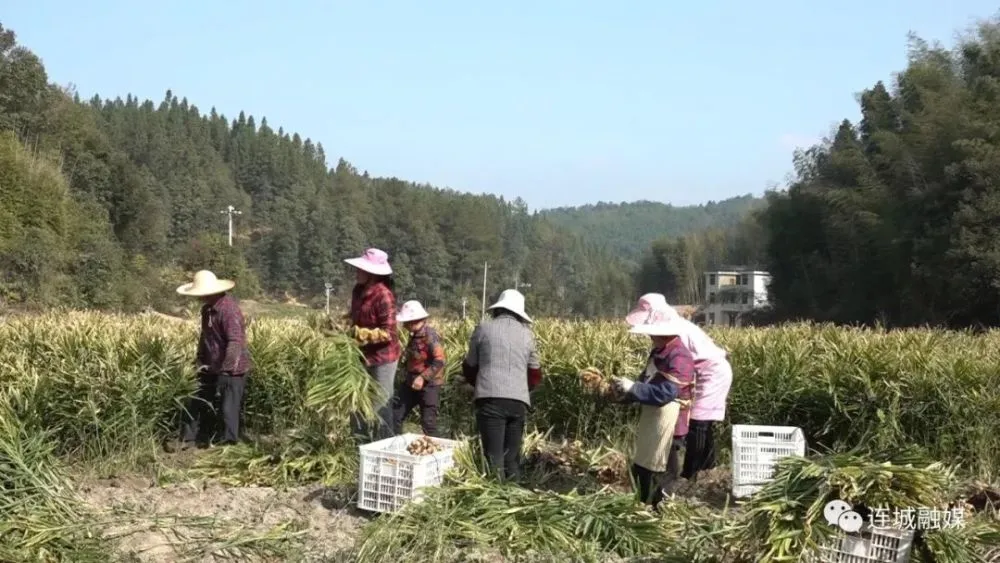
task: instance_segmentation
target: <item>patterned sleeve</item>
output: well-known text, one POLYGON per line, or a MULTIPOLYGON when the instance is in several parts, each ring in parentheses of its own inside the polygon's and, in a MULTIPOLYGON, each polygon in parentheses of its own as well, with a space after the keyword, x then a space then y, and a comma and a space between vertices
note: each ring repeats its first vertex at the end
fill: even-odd
POLYGON ((536 339, 531 334, 530 339, 528 361, 528 369, 540 369, 540 359, 537 347, 536 339))
POLYGON ((391 292, 387 288, 383 288, 377 295, 372 305, 375 312, 376 320, 376 327, 373 328, 376 332, 375 342, 389 342, 396 338, 396 314, 394 298, 391 292))
POLYGON ((441 376, 446 363, 445 351, 439 337, 436 333, 432 333, 428 341, 428 364, 426 377, 439 382, 443 379, 441 376))
POLYGON ((232 374, 237 370, 242 351, 246 345, 246 338, 244 325, 242 315, 238 308, 230 304, 225 306, 222 312, 221 319, 223 331, 226 340, 224 358, 221 368, 221 372, 232 374))
POLYGON ((465 364, 471 367, 478 367, 478 345, 480 334, 480 329, 478 326, 472 333, 469 341, 467 353, 464 360, 465 364))

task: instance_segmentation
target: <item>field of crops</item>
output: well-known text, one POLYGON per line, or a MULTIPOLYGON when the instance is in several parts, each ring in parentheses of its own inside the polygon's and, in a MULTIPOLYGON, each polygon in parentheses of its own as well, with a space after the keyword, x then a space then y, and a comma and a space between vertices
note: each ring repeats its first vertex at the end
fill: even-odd
MULTIPOLYGON (((325 335, 305 321, 254 319, 249 329, 255 368, 246 403, 247 444, 176 454, 163 453, 162 441, 175 435, 180 407, 194 388, 195 323, 83 313, 45 314, 0 321, 0 479, 6 491, 0 501, 0 560, 133 561, 563 561, 794 562, 833 533, 822 519, 822 505, 835 498, 872 507, 919 508, 968 503, 963 527, 922 533, 912 560, 957 563, 1000 560, 1000 523, 988 506, 1000 468, 1000 333, 978 335, 920 330, 888 333, 803 325, 753 330, 730 329, 711 331, 730 354, 735 374, 729 409, 730 423, 802 426, 811 451, 807 458, 784 461, 774 483, 738 507, 727 502, 724 469, 682 489, 661 515, 648 514, 626 491, 626 460, 637 410, 597 402, 582 389, 576 370, 593 365, 608 373, 635 376, 644 361, 647 341, 628 335, 622 324, 537 322, 536 333, 547 379, 535 395, 529 423, 536 431, 527 442, 527 487, 502 486, 479 477, 481 465, 474 447, 461 451, 458 470, 424 502, 391 517, 370 518, 351 509, 358 453, 346 435, 349 410, 371 410, 370 387, 349 340, 325 335)), ((453 376, 443 396, 443 424, 453 436, 474 435, 470 398, 453 376)), ((445 338, 450 372, 456 374, 472 324, 438 324, 445 338)), ((728 448, 728 425, 718 439, 728 448)))

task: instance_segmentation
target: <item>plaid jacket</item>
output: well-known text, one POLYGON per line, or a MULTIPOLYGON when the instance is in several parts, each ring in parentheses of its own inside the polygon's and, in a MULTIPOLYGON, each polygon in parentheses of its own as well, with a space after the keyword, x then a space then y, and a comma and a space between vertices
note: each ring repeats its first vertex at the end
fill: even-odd
POLYGON ((445 375, 445 352, 438 333, 426 323, 420 330, 412 334, 407 345, 405 360, 406 379, 408 383, 413 381, 417 376, 423 377, 427 386, 439 386, 444 383, 445 375))
POLYGON ((197 355, 198 363, 207 367, 208 373, 242 375, 250 371, 252 366, 246 339, 244 319, 236 299, 226 293, 213 304, 203 305, 201 311, 201 331, 197 355))
POLYGON ((368 286, 356 285, 353 291, 350 312, 351 321, 354 326, 372 329, 377 328, 383 329, 389 334, 389 342, 366 344, 361 347, 367 365, 372 366, 398 361, 402 353, 397 331, 395 299, 390 289, 382 283, 378 283, 368 286))

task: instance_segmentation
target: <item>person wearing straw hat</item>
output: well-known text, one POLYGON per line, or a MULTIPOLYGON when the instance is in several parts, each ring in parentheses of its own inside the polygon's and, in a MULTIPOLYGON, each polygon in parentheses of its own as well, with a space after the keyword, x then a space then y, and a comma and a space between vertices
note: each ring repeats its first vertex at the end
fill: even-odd
POLYGON ((675 321, 667 319, 663 311, 654 311, 642 323, 632 327, 630 333, 649 335, 653 345, 645 369, 636 382, 620 376, 614 379, 615 388, 624 396, 622 402, 627 403, 638 402, 641 406, 631 472, 642 501, 656 508, 665 496, 659 482, 666 469, 680 407, 677 401, 680 387, 694 379, 694 363, 692 355, 677 336, 681 333, 681 326, 675 321))
POLYGON ((391 436, 393 428, 393 411, 391 401, 398 362, 402 353, 397 331, 396 303, 393 291, 394 285, 387 253, 375 248, 369 248, 360 257, 345 259, 346 263, 354 267, 356 274, 356 283, 353 289, 350 310, 351 333, 358 339, 368 373, 376 381, 380 392, 375 404, 378 415, 378 428, 373 430, 358 412, 351 415, 352 432, 358 437, 364 439, 377 439, 391 436), (362 340, 360 329, 366 329, 362 340))
MULTIPOLYGON (((676 321, 683 331, 679 338, 693 355, 696 374, 693 401, 690 408, 682 410, 675 435, 685 435, 683 467, 679 475, 683 479, 696 480, 698 472, 715 468, 716 458, 713 431, 716 422, 724 420, 727 400, 733 377, 732 368, 728 360, 726 351, 715 343, 700 327, 684 318, 668 304, 664 296, 658 293, 649 293, 642 296, 633 310, 627 315, 626 320, 630 325, 640 324, 655 311, 662 311, 668 320, 676 321)), ((669 473, 675 474, 678 467, 677 452, 675 447, 671 452, 669 473)))
POLYGON ((438 436, 437 419, 441 386, 444 382, 445 352, 439 335, 436 330, 426 322, 429 315, 419 301, 411 300, 403 304, 397 319, 410 334, 404 357, 405 377, 398 389, 394 402, 394 430, 396 435, 401 434, 404 420, 416 406, 420 406, 421 425, 423 433, 428 436, 438 436))
POLYGON ((477 424, 484 454, 491 471, 501 479, 517 480, 520 476, 521 451, 527 411, 531 404, 530 394, 543 380, 536 343, 531 327, 532 319, 525 313, 524 296, 516 290, 509 289, 502 292, 498 300, 490 308, 492 318, 480 324, 472 334, 462 367, 465 380, 475 388, 474 399, 477 424))
POLYGON ((235 285, 234 281, 218 279, 212 271, 203 270, 194 274, 193 281, 176 288, 179 295, 198 298, 201 302, 201 330, 197 354, 199 386, 196 396, 189 401, 186 411, 180 449, 186 449, 195 444, 204 445, 210 441, 209 432, 214 433, 218 423, 217 412, 221 412, 223 425, 223 444, 233 444, 239 440, 240 420, 246 384, 252 365, 247 343, 244 318, 237 301, 229 292, 235 285))

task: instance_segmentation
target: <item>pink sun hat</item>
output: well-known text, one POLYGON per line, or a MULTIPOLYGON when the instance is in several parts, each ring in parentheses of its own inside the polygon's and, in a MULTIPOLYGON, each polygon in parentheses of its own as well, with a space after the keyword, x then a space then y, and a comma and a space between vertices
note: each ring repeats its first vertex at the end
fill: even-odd
POLYGON ((361 257, 346 259, 346 263, 356 268, 375 275, 383 276, 392 275, 392 270, 388 260, 388 254, 380 249, 374 248, 368 248, 361 257))
POLYGON ((647 293, 640 297, 635 307, 628 314, 625 319, 628 324, 632 326, 646 324, 655 316, 663 320, 670 321, 676 320, 679 315, 667 302, 664 295, 659 293, 647 293))

